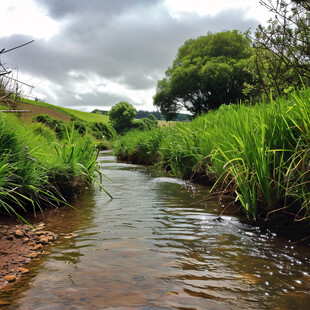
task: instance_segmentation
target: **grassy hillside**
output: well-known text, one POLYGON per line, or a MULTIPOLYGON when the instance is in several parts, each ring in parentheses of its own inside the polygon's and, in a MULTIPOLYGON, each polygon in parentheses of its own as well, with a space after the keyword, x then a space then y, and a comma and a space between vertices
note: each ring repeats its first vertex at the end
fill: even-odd
POLYGON ((26 99, 22 99, 22 103, 20 107, 22 109, 32 110, 31 113, 23 114, 23 119, 27 121, 40 114, 47 114, 54 118, 60 119, 64 121, 70 121, 71 119, 75 119, 83 121, 92 122, 97 122, 108 123, 109 118, 105 115, 96 114, 87 112, 84 112, 72 109, 56 106, 48 103, 37 101, 26 99))

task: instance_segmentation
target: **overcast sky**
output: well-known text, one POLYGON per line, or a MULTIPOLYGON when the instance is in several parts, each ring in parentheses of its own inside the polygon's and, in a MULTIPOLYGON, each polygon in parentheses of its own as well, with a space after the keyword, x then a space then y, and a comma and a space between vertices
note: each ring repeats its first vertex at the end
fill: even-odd
MULTIPOLYGON (((18 67, 19 79, 35 86, 31 95, 53 104, 85 111, 91 111, 96 108, 106 110, 120 101, 127 101, 135 106, 137 110, 141 109, 154 110, 152 99, 155 93, 157 81, 163 78, 165 70, 171 65, 179 47, 188 39, 197 37, 212 32, 237 29, 243 32, 250 28, 254 31, 260 23, 264 25, 269 16, 265 8, 261 7, 258 0, 50 0, 1 0, 0 17, 0 50, 7 49, 34 39, 35 42, 22 48, 1 55, 0 62, 8 67, 18 67)), ((29 91, 25 87, 24 94, 29 91)))

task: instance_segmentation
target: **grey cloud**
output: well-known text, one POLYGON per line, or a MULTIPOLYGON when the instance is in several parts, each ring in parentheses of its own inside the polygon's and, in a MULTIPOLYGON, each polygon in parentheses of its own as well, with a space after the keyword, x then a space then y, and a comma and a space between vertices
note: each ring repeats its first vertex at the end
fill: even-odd
POLYGON ((125 74, 124 79, 124 83, 131 89, 140 90, 152 88, 154 85, 154 79, 150 76, 142 72, 136 72, 132 74, 125 74))
MULTIPOLYGON (((238 29, 244 31, 250 27, 255 28, 258 23, 255 19, 242 19, 246 11, 237 9, 223 11, 214 17, 206 16, 202 17, 192 13, 183 14, 180 19, 172 18, 162 4, 162 0, 130 0, 126 1, 118 0, 93 1, 73 0, 69 1, 57 0, 53 1, 43 0, 36 0, 37 4, 46 6, 51 17, 55 19, 66 19, 66 25, 59 34, 47 41, 42 39, 36 40, 33 44, 1 56, 1 60, 19 67, 21 71, 38 78, 47 79, 60 86, 55 91, 62 102, 53 102, 64 106, 85 105, 98 105, 100 95, 108 105, 123 100, 130 101, 130 98, 115 97, 107 94, 86 95, 82 102, 76 99, 70 90, 74 81, 85 79, 93 73, 106 80, 120 81, 130 89, 139 90, 147 90, 156 87, 157 80, 162 78, 167 67, 171 65, 179 47, 188 39, 204 35, 210 31, 214 32, 224 30, 238 29), (80 73, 78 77, 68 76, 71 70, 80 73)), ((31 37, 14 35, 0 38, 0 47, 9 48, 32 39, 31 37)))
POLYGON ((72 93, 61 92, 62 96, 61 95, 60 101, 61 105, 64 105, 69 108, 74 108, 78 109, 79 107, 84 110, 88 109, 90 111, 96 109, 96 108, 104 110, 108 110, 114 105, 121 101, 127 101, 131 102, 130 98, 124 96, 105 93, 92 93, 79 95, 81 100, 74 98, 74 94, 72 93))
POLYGON ((39 6, 45 6, 48 11, 50 16, 55 19, 61 19, 67 16, 75 16, 92 15, 94 14, 99 15, 103 18, 111 18, 112 16, 121 14, 125 10, 139 6, 143 6, 146 7, 151 6, 156 3, 162 2, 162 0, 120 0, 99 0, 65 0, 35 0, 39 6))

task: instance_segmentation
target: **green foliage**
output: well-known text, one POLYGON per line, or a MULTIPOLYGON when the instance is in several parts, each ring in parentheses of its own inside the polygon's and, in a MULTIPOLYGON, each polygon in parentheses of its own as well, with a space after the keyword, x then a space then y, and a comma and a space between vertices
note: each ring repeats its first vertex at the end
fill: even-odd
POLYGON ((199 115, 211 109, 216 109, 223 104, 235 103, 246 96, 242 92, 245 82, 252 83, 252 75, 248 68, 248 64, 251 54, 249 46, 249 40, 244 36, 236 31, 226 31, 214 34, 210 33, 208 35, 186 41, 183 46, 179 49, 177 56, 173 63, 172 67, 167 69, 165 78, 158 82, 156 94, 154 98, 154 105, 160 107, 162 113, 167 120, 174 119, 178 110, 185 109, 195 116, 199 115))
POLYGON ((117 134, 115 130, 111 125, 100 122, 92 122, 94 123, 90 123, 89 125, 92 131, 92 134, 98 139, 102 139, 103 137, 103 136, 108 140, 115 138, 117 134))
POLYGON ((254 46, 253 67, 256 73, 256 78, 259 83, 259 87, 250 88, 249 93, 253 96, 259 96, 262 92, 268 97, 271 91, 276 96, 284 94, 285 90, 291 87, 302 87, 304 84, 309 85, 310 81, 310 43, 309 39, 310 33, 310 26, 309 22, 310 16, 310 5, 308 1, 298 1, 271 0, 267 1, 261 1, 261 4, 268 10, 274 14, 275 18, 269 21, 268 26, 264 27, 260 25, 256 31, 253 46, 254 46))
POLYGON ((149 130, 153 128, 158 126, 158 122, 154 115, 153 114, 149 114, 147 118, 143 118, 138 120, 133 120, 131 124, 131 128, 134 129, 141 130, 139 131, 149 130))
MULTIPOLYGON (((9 115, 0 117, 0 212, 5 211, 15 215, 22 219, 22 213, 31 210, 35 212, 45 207, 67 204, 67 201, 80 192, 86 185, 96 181, 95 174, 99 173, 96 162, 97 152, 92 143, 86 135, 82 137, 76 130, 69 130, 66 126, 63 137, 66 139, 60 142, 56 137, 56 134, 49 128, 42 124, 35 123, 29 127, 24 125, 14 116, 9 115)), ((40 120, 50 120, 44 116, 40 120)))
POLYGON ((53 130, 56 134, 58 138, 58 139, 62 139, 63 136, 65 131, 66 126, 64 122, 58 119, 55 119, 46 114, 47 115, 44 115, 40 114, 33 118, 33 121, 44 124, 53 130))
POLYGON ((97 114, 101 115, 99 114, 104 115, 108 115, 108 111, 98 109, 94 109, 96 110, 91 111, 91 113, 97 114))
POLYGON ((135 119, 139 119, 149 117, 147 116, 151 114, 154 115, 157 120, 161 120, 161 115, 159 111, 153 111, 149 112, 151 111, 142 110, 138 110, 135 116, 135 119))
POLYGON ((74 130, 75 130, 82 136, 84 136, 86 132, 86 128, 85 124, 79 121, 75 121, 73 122, 74 130))
POLYGON ((154 159, 150 163, 158 163, 177 176, 187 178, 203 175, 224 191, 234 193, 235 197, 242 205, 250 217, 255 219, 262 216, 267 217, 280 212, 294 216, 295 220, 310 220, 310 171, 309 166, 310 156, 308 150, 310 142, 310 88, 302 91, 294 91, 288 94, 288 98, 278 98, 267 103, 263 101, 252 106, 236 105, 222 105, 218 111, 212 111, 203 116, 197 118, 190 123, 179 123, 172 127, 166 127, 141 133, 137 131, 129 133, 120 139, 115 146, 116 155, 123 159, 138 163, 147 163, 148 155, 154 159))
POLYGON ((152 164, 156 163, 159 158, 159 153, 158 151, 162 141, 163 137, 163 131, 159 128, 154 128, 147 131, 140 131, 134 130, 130 131, 124 136, 114 142, 113 148, 115 153, 119 158, 131 163, 152 164))
POLYGON ((101 141, 97 143, 96 143, 95 147, 100 151, 102 151, 112 149, 112 144, 111 142, 107 140, 102 140, 104 141, 101 141))
POLYGON ((108 123, 109 119, 108 115, 97 114, 86 112, 76 110, 57 106, 44 102, 37 101, 31 100, 25 98, 21 98, 21 101, 27 103, 38 106, 46 107, 64 114, 69 116, 73 119, 82 121, 87 122, 99 122, 108 123))
POLYGON ((132 120, 133 120, 136 113, 136 111, 134 107, 130 104, 127 102, 123 101, 113 106, 109 112, 110 123, 111 123, 117 133, 120 134, 124 133, 130 129, 132 125, 132 120))

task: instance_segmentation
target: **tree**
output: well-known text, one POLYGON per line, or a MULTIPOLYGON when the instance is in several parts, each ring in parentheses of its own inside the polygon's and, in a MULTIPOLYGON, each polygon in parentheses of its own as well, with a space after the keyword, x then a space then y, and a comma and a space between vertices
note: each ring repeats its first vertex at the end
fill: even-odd
POLYGON ((309 1, 295 0, 291 1, 281 0, 259 1, 263 6, 271 12, 275 14, 275 18, 270 20, 267 27, 259 26, 255 33, 255 37, 253 45, 255 53, 254 60, 256 72, 260 87, 260 90, 264 91, 268 96, 271 90, 276 95, 281 95, 285 89, 302 85, 303 84, 309 84, 310 80, 310 5, 309 1))
POLYGON ((212 109, 216 109, 222 104, 227 104, 234 103, 246 96, 242 93, 244 82, 252 83, 252 74, 248 67, 248 62, 251 56, 250 41, 244 36, 235 30, 233 31, 227 31, 214 34, 210 33, 208 35, 186 41, 183 46, 179 48, 177 56, 172 66, 167 69, 165 73, 166 77, 158 81, 156 94, 154 97, 154 105, 159 107, 166 120, 175 118, 179 110, 185 109, 195 116, 212 109))
POLYGON ((157 120, 160 120, 161 119, 161 115, 159 111, 152 111, 142 110, 138 110, 136 116, 135 114, 135 119, 139 119, 148 117, 150 114, 154 115, 157 120))
POLYGON ((131 129, 133 119, 136 114, 136 110, 135 109, 132 105, 127 102, 123 101, 119 102, 119 103, 112 107, 108 114, 111 123, 117 133, 121 134, 131 129))

